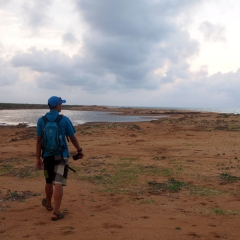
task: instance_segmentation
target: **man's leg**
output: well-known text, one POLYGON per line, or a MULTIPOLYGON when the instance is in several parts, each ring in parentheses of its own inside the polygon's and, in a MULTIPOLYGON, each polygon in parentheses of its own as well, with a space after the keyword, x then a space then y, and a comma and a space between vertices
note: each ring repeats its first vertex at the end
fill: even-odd
POLYGON ((60 212, 60 208, 61 202, 63 195, 63 188, 62 184, 55 183, 57 184, 55 184, 54 199, 54 212, 58 214, 60 212))
POLYGON ((53 185, 48 183, 46 183, 45 186, 45 190, 47 202, 47 206, 51 206, 51 202, 53 193, 53 185))
MULTIPOLYGON (((45 189, 46 198, 47 202, 46 203, 46 207, 49 207, 53 205, 51 205, 52 201, 53 191, 53 186, 52 181, 54 174, 54 156, 47 156, 49 157, 45 157, 43 161, 44 165, 44 175, 46 180, 45 189)), ((49 210, 51 209, 49 208, 49 209, 47 208, 49 210)))
MULTIPOLYGON (((57 165, 54 166, 54 177, 53 181, 55 189, 54 190, 54 212, 52 218, 53 221, 56 221, 60 219, 64 218, 64 216, 60 211, 60 207, 63 195, 63 184, 64 186, 66 185, 67 173, 67 168, 65 165, 65 160, 61 159, 61 164, 57 165)), ((56 161, 56 158, 55 159, 56 161)))

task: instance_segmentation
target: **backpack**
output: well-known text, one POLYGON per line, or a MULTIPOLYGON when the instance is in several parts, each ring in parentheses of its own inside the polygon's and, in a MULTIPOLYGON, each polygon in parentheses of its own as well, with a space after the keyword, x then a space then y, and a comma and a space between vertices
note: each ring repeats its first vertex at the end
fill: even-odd
POLYGON ((46 116, 43 116, 42 119, 44 120, 45 126, 43 130, 42 146, 43 150, 44 151, 45 151, 52 155, 63 152, 65 148, 62 139, 62 135, 60 134, 60 130, 59 123, 61 120, 63 116, 64 115, 58 115, 58 117, 54 120, 56 121, 49 121, 46 116))

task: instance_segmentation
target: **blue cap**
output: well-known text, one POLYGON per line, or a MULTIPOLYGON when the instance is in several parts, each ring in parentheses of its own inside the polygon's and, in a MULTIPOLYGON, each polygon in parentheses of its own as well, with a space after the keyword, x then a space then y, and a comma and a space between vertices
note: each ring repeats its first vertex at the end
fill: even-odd
POLYGON ((61 97, 53 96, 49 98, 48 101, 48 105, 50 108, 54 108, 55 107, 59 104, 66 103, 66 100, 62 100, 61 97))

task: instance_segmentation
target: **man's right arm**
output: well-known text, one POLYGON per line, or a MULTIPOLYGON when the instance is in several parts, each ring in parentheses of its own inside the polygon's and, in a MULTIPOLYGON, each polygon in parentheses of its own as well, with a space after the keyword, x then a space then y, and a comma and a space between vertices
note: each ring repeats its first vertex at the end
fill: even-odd
POLYGON ((43 165, 41 157, 41 146, 42 136, 37 136, 36 145, 36 167, 40 169, 43 169, 43 165))
POLYGON ((37 124, 36 135, 37 133, 36 146, 36 164, 35 164, 37 168, 42 169, 43 169, 43 163, 41 157, 42 137, 42 120, 43 119, 39 118, 37 124))

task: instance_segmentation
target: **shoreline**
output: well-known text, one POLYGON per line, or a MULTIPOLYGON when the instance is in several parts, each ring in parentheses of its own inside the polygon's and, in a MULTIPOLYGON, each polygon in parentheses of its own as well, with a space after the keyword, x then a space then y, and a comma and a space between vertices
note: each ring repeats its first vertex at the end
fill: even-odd
MULTIPOLYGON (((132 123, 149 122, 157 120, 164 118, 170 118, 178 115, 201 114, 230 115, 236 116, 240 114, 228 113, 202 111, 176 110, 167 109, 143 108, 139 108, 121 107, 117 108, 102 106, 97 106, 72 106, 67 109, 61 109, 68 111, 83 111, 90 112, 88 111, 99 112, 105 112, 109 114, 121 116, 130 116, 128 117, 135 116, 141 118, 145 118, 145 120, 117 121, 87 121, 82 123, 74 124, 75 127, 87 124, 116 123, 125 123, 127 122, 132 123)), ((30 128, 36 128, 36 125, 33 123, 20 122, 12 124, 9 124, 5 122, 1 122, 0 127, 14 127, 23 128, 21 127, 30 128)), ((22 110, 44 110, 49 111, 49 108, 44 109, 27 109, 21 108, 19 109, 3 109, 6 110, 15 110, 13 111, 22 110)))
MULTIPOLYGON (((178 110, 164 109, 150 108, 152 109, 146 108, 141 108, 119 107, 119 108, 100 106, 69 106, 65 109, 65 104, 63 110, 67 111, 96 112, 104 112, 108 113, 112 115, 123 116, 136 117, 143 118, 140 120, 130 120, 129 118, 129 122, 141 122, 148 121, 156 120, 160 118, 168 118, 172 116, 172 115, 185 114, 196 114, 205 113, 200 111, 178 110)), ((21 126, 30 127, 36 127, 34 123, 21 122, 23 121, 14 123, 1 122, 0 125, 2 127, 12 126, 16 126, 23 127, 21 126)), ((18 109, 4 109, 7 110, 11 110, 15 111, 20 110, 46 110, 46 113, 49 109, 48 108, 42 109, 35 109, 27 108, 29 109, 20 108, 18 109)), ((91 123, 96 122, 102 122, 97 120, 95 121, 88 121, 81 123, 75 123, 74 126, 85 124, 89 122, 91 123)), ((117 121, 108 121, 111 122, 128 122, 127 120, 122 121, 119 119, 115 120, 117 121)), ((204 112, 207 113, 212 113, 210 112, 204 112)), ((107 121, 102 121, 105 122, 109 122, 107 121)))
MULTIPOLYGON (((126 111, 133 109, 137 110, 135 111, 141 110, 145 110, 150 111, 154 110, 158 111, 177 112, 177 111, 182 112, 182 111, 189 112, 208 112, 232 114, 240 114, 240 108, 233 107, 231 108, 227 107, 229 108, 199 107, 162 107, 140 106, 117 106, 95 105, 72 105, 64 104, 64 109, 67 110, 93 111, 112 111, 113 109, 117 111, 117 110, 126 111)), ((24 109, 28 110, 33 109, 48 109, 48 106, 45 104, 41 104, 13 103, 0 103, 0 110, 13 110, 24 109)))
MULTIPOLYGON (((169 117, 173 115, 182 114, 197 114, 204 113, 209 114, 211 113, 216 114, 220 114, 239 115, 239 113, 231 112, 211 111, 195 109, 196 110, 190 110, 191 108, 186 109, 176 108, 173 109, 169 108, 165 108, 143 107, 118 107, 108 106, 88 105, 90 106, 84 105, 64 105, 63 110, 68 111, 99 112, 104 112, 115 115, 122 116, 127 116, 146 117, 153 118, 153 116, 161 118, 162 116, 169 117)), ((20 110, 45 110, 46 112, 50 109, 46 105, 38 104, 13 104, 7 103, 9 104, 0 103, 0 110, 11 110, 15 111, 20 110)), ((35 123, 19 122, 13 123, 15 124, 10 124, 6 122, 1 122, 0 125, 1 127, 10 126, 18 126, 35 127, 35 123)), ((76 126, 88 123, 88 121, 73 125, 76 126)), ((136 122, 142 122, 140 121, 136 120, 136 122)), ((94 122, 93 120, 89 123, 94 122)), ((150 119, 146 121, 151 121, 150 119)), ((102 122, 107 122, 106 120, 102 122)), ((141 120, 144 121, 146 120, 141 120)), ((123 121, 118 121, 121 122, 123 121)), ((134 121, 129 121, 132 122, 134 121)))
MULTIPOLYGON (((94 106, 90 107, 89 106, 87 107, 72 107, 67 109, 63 108, 63 111, 70 111, 91 112, 103 112, 107 113, 111 115, 122 116, 137 117, 140 119, 132 120, 129 117, 129 121, 118 119, 109 122, 138 122, 155 120, 156 119, 168 117, 172 115, 173 114, 177 114, 181 112, 177 111, 165 111, 157 109, 145 109, 123 108, 110 108, 98 106, 94 106)), ((17 126, 22 127, 20 126, 31 127, 35 127, 35 123, 30 123, 24 122, 20 122, 12 123, 2 122, 1 121, 0 126, 6 127, 7 126, 17 126)), ((88 123, 89 121, 84 122, 77 124, 75 122, 74 126, 78 126, 79 125, 88 123)), ((44 110, 49 111, 49 109, 24 109, 25 112, 25 110, 44 110)), ((11 109, 11 111, 23 110, 23 109, 14 109, 16 110, 11 109)), ((186 113, 199 113, 197 112, 192 112, 186 111, 186 113)), ((96 122, 96 120, 92 121, 90 121, 91 122, 96 122)), ((68 116, 67 113, 64 115, 68 116)), ((104 122, 108 122, 109 121, 102 121, 104 122)), ((99 122, 98 119, 97 122, 99 122)))

